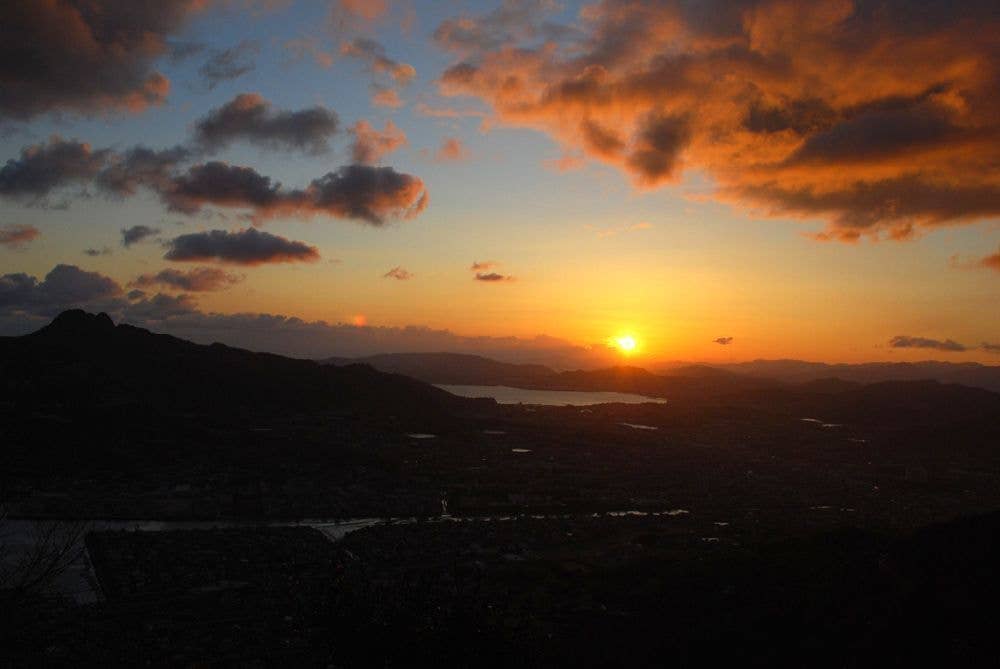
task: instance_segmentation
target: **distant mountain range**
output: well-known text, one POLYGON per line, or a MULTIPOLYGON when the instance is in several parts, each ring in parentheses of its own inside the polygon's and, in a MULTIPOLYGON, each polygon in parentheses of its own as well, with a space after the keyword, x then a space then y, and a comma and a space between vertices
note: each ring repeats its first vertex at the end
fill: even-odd
POLYGON ((837 379, 866 384, 888 381, 908 381, 931 380, 987 389, 996 392, 1000 392, 1000 366, 991 366, 974 363, 956 363, 936 361, 909 362, 885 362, 854 364, 829 364, 786 359, 782 360, 759 360, 732 364, 714 365, 718 369, 758 377, 769 378, 788 383, 802 383, 824 379, 837 379))
POLYGON ((447 353, 401 353, 379 355, 355 359, 331 358, 322 362, 337 365, 363 363, 381 371, 401 374, 434 384, 497 385, 547 390, 610 391, 633 393, 651 397, 676 399, 680 397, 695 399, 711 396, 722 396, 778 387, 782 385, 777 381, 696 365, 675 368, 666 373, 658 374, 638 367, 624 366, 593 370, 557 371, 542 365, 515 364, 505 363, 474 355, 447 353))
POLYGON ((558 371, 543 365, 506 363, 474 355, 447 353, 397 353, 352 359, 330 358, 321 362, 337 365, 360 363, 369 365, 381 371, 401 374, 435 384, 500 385, 534 389, 606 391, 632 392, 655 397, 669 397, 689 393, 724 395, 791 385, 803 387, 798 390, 820 392, 826 394, 852 389, 860 385, 896 381, 934 381, 1000 392, 1000 366, 989 366, 972 363, 927 362, 909 363, 824 364, 791 360, 766 360, 724 365, 694 365, 681 363, 655 372, 636 367, 617 367, 595 370, 558 371))

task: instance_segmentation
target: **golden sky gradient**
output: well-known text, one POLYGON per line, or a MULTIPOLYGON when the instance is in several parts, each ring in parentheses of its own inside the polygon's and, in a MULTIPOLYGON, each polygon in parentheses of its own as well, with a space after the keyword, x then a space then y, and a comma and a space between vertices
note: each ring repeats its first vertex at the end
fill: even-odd
POLYGON ((350 355, 392 350, 457 350, 570 365, 791 358, 845 362, 936 359, 998 363, 1000 346, 1000 27, 994 3, 868 0, 740 0, 735 2, 498 0, 490 2, 203 2, 172 0, 138 9, 116 1, 45 0, 22 12, 0 9, 6 44, 0 74, 0 334, 28 332, 65 307, 80 306, 158 330, 301 355, 350 355), (630 355, 607 343, 627 335, 637 343, 630 355))

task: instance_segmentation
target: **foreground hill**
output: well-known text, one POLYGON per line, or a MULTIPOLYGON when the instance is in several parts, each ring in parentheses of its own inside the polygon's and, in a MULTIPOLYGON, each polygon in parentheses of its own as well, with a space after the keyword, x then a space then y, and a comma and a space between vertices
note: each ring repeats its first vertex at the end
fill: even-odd
POLYGON ((412 378, 379 372, 366 365, 331 366, 215 345, 203 346, 71 311, 31 336, 0 340, 0 499, 23 516, 113 518, 309 518, 437 515, 444 499, 451 514, 591 512, 640 508, 669 509, 724 504, 723 520, 735 518, 744 507, 791 506, 804 514, 812 505, 857 508, 886 499, 898 500, 877 510, 894 524, 896 509, 904 509, 907 523, 914 508, 984 510, 968 491, 999 491, 1000 395, 954 384, 906 382, 866 385, 829 381, 800 385, 780 384, 695 366, 665 376, 634 368, 540 374, 537 387, 628 391, 668 397, 666 404, 613 404, 589 407, 497 405, 490 400, 464 400, 412 378), (934 505, 921 502, 924 491, 910 488, 909 472, 942 495, 934 505))
POLYGON ((329 366, 215 344, 205 346, 124 324, 115 325, 106 314, 93 315, 75 309, 59 315, 52 323, 27 336, 0 339, 0 396, 5 402, 35 410, 46 407, 78 408, 120 406, 142 406, 158 410, 226 412, 251 411, 257 414, 334 409, 375 413, 418 412, 457 409, 468 403, 420 381, 397 375, 381 373, 366 365, 329 366))

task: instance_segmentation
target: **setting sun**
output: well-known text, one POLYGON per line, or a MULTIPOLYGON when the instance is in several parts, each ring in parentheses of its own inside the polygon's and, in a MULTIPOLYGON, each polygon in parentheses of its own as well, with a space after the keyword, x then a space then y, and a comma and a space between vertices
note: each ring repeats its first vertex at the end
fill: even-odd
POLYGON ((624 354, 630 354, 636 351, 637 345, 636 339, 629 334, 613 338, 614 345, 624 354))

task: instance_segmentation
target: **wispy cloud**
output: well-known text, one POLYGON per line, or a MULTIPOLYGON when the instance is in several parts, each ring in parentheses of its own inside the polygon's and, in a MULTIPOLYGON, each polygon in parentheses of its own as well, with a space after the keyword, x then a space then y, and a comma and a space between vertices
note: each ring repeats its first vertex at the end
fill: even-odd
POLYGON ((595 236, 602 239, 616 236, 622 234, 639 231, 652 229, 654 225, 648 222, 643 221, 630 224, 623 224, 616 226, 598 229, 593 226, 588 224, 585 228, 594 231, 595 236))
POLYGON ((32 225, 10 224, 11 225, 0 226, 0 245, 12 249, 20 249, 24 247, 32 241, 40 236, 40 231, 32 225))
POLYGON ((399 266, 396 266, 386 272, 383 276, 383 278, 392 278, 398 280, 408 280, 414 277, 414 274, 399 266))

